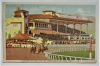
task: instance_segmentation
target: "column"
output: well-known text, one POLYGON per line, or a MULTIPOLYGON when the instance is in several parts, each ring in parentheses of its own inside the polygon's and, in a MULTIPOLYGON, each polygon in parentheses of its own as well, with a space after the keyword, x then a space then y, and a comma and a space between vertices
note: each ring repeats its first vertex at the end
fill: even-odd
POLYGON ((35 27, 34 23, 33 22, 33 27, 35 27))
POLYGON ((66 31, 65 32, 67 33, 68 28, 67 30, 68 24, 66 24, 66 30, 65 28, 66 31))
POLYGON ((58 31, 58 27, 59 29, 58 24, 58 19, 57 22, 57 33, 58 31))
POLYGON ((35 25, 36 28, 36 23, 34 23, 35 25))
POLYGON ((80 24, 80 40, 81 38, 81 34, 82 28, 82 24, 80 24))
POLYGON ((39 27, 39 23, 37 23, 37 27, 39 27))
POLYGON ((86 31, 87 35, 88 33, 88 23, 85 25, 87 26, 86 31))
POLYGON ((73 35, 75 31, 75 24, 73 22, 73 35))

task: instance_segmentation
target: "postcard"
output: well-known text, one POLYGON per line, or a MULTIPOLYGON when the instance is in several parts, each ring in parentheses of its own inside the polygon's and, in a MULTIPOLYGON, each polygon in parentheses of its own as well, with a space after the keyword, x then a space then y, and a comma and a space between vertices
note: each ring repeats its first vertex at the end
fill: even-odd
POLYGON ((3 5, 3 35, 4 33, 3 40, 3 62, 8 63, 16 62, 29 63, 35 63, 39 62, 48 63, 46 62, 55 63, 59 62, 62 63, 96 63, 97 61, 96 50, 97 52, 97 43, 98 45, 96 38, 97 40, 96 31, 96 23, 97 25, 96 16, 96 4, 81 4, 73 3, 75 4, 61 3, 27 3, 21 2, 23 3, 11 2, 4 2, 3 5))

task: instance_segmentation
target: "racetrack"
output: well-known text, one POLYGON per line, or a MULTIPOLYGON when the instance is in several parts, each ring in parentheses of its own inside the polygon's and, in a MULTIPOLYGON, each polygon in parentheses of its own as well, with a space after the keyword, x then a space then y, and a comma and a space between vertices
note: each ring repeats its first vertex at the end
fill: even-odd
MULTIPOLYGON (((38 53, 40 54, 35 53, 37 54, 30 53, 31 48, 6 48, 6 60, 52 60, 52 59, 45 57, 44 53, 38 53)), ((89 45, 87 46, 82 46, 84 45, 80 46, 70 45, 72 46, 64 45, 66 46, 62 45, 64 46, 60 45, 60 46, 55 45, 57 46, 48 46, 49 51, 50 50, 59 49, 66 49, 64 48, 71 49, 83 49, 81 48, 85 49, 89 49, 89 45)), ((95 46, 92 47, 95 48, 95 46)))

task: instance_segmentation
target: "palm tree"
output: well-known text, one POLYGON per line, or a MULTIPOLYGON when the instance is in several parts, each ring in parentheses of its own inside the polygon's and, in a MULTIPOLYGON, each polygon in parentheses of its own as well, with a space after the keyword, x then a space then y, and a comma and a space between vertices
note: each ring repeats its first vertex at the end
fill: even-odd
POLYGON ((43 39, 42 42, 44 44, 46 44, 47 40, 45 39, 43 39))

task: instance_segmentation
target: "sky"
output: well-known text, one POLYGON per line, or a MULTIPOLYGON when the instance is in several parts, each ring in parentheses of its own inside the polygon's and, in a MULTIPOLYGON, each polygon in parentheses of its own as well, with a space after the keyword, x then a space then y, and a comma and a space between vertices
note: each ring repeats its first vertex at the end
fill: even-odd
POLYGON ((14 12, 16 9, 16 7, 21 7, 19 8, 25 10, 29 11, 29 14, 41 14, 43 10, 51 10, 55 11, 59 13, 68 14, 73 14, 71 15, 75 14, 79 14, 83 16, 95 16, 95 5, 64 5, 66 4, 63 5, 59 4, 61 5, 53 4, 55 5, 51 4, 53 5, 49 4, 22 4, 24 5, 20 4, 7 4, 6 7, 6 16, 7 18, 12 16, 14 12))

